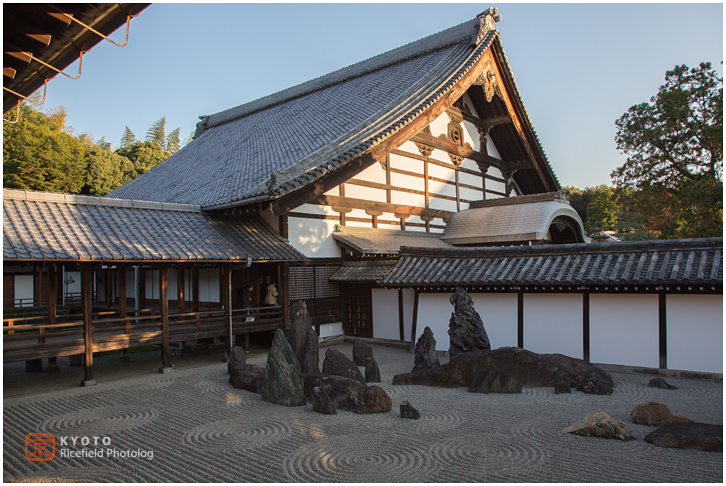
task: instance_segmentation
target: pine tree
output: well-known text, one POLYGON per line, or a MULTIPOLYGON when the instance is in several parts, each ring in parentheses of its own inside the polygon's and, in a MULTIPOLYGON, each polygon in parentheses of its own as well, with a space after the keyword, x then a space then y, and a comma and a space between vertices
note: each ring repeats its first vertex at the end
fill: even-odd
POLYGON ((137 141, 135 136, 128 126, 126 126, 122 137, 120 143, 120 148, 124 148, 134 144, 137 141))
POLYGON ((194 138, 195 132, 196 131, 192 131, 187 139, 185 140, 184 145, 185 146, 192 142, 194 138))
POLYGON ((172 154, 176 153, 181 148, 180 135, 180 128, 177 128, 171 131, 167 137, 166 144, 166 151, 172 154))
POLYGON ((148 141, 156 144, 163 149, 165 146, 166 137, 165 130, 165 125, 166 121, 165 117, 163 117, 157 121, 148 129, 146 137, 146 141, 148 141))

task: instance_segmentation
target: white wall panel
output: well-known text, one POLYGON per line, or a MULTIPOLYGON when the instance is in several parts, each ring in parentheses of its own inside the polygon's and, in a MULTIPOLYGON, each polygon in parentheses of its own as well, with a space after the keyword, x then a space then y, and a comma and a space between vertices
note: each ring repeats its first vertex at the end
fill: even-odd
POLYGON ((353 178, 384 184, 386 183, 386 172, 383 168, 380 163, 375 163, 364 170, 360 173, 353 178))
POLYGON ((476 126, 469 122, 465 121, 462 124, 464 128, 463 138, 464 142, 469 144, 474 151, 479 151, 480 145, 480 136, 476 127, 476 126))
MULTIPOLYGON (((395 190, 391 192, 391 203, 396 204, 412 206, 421 208, 425 207, 425 196, 421 194, 422 195, 399 192, 395 190)), ((395 183, 392 176, 392 184, 405 187, 408 187, 404 185, 395 183)), ((423 180, 420 181, 423 183, 423 180)))
POLYGON ((602 294, 590 294, 590 358, 593 363, 615 364, 659 368, 658 308, 658 295, 602 294))
POLYGON ((435 137, 437 137, 442 134, 447 135, 448 133, 448 124, 450 120, 449 116, 445 113, 442 113, 437 119, 433 121, 430 125, 431 134, 435 137))
POLYGON ((524 294, 524 348, 537 353, 559 353, 568 356, 583 359, 583 338, 582 313, 583 307, 582 294, 524 294))
POLYGON ((340 251, 331 235, 338 221, 334 220, 324 220, 301 218, 290 216, 288 219, 288 237, 292 246, 304 254, 309 257, 323 258, 330 257, 340 257, 340 251))
POLYGON ((398 290, 376 289, 372 289, 373 327, 373 337, 379 339, 400 340, 399 321, 398 290))
POLYGON ((671 294, 666 296, 667 365, 669 369, 723 373, 723 295, 683 295, 671 294))
MULTIPOLYGON (((437 198, 432 196, 429 200, 429 206, 431 209, 442 210, 453 212, 457 212, 457 206, 456 201, 452 201, 450 200, 437 198)), ((444 224, 442 219, 436 222, 436 224, 444 224)))
POLYGON ((220 302, 219 283, 220 274, 218 268, 200 268, 198 277, 199 279, 199 302, 220 302))
POLYGON ((360 199, 385 203, 387 200, 386 190, 361 186, 353 183, 345 183, 345 196, 348 198, 360 199))
POLYGON ((487 139, 487 152, 490 156, 501 159, 501 157, 496 146, 492 140, 492 136, 488 136, 487 139))
MULTIPOLYGON (((391 168, 411 171, 417 173, 423 173, 423 161, 400 155, 392 154, 389 157, 389 161, 391 168)), ((406 142, 413 145, 412 149, 409 147, 411 153, 419 154, 418 148, 411 142, 406 142)))
MULTIPOLYGON (((21 305, 23 307, 32 307, 34 304, 34 275, 16 275, 14 283, 14 300, 24 299, 21 305)), ((77 281, 81 281, 79 277, 77 281)), ((80 285, 79 290, 80 292, 80 285)))
POLYGON ((336 323, 324 324, 320 325, 320 333, 319 338, 325 338, 342 335, 343 331, 342 323, 338 322, 336 323))
POLYGON ((447 293, 421 293, 419 297, 419 307, 417 317, 416 342, 421 335, 426 327, 430 327, 436 341, 436 349, 448 351, 449 347, 449 338, 448 331, 450 318, 454 307, 450 304, 449 299, 451 294, 447 293))
MULTIPOLYGON (((418 154, 420 153, 415 143, 411 141, 407 141, 402 144, 402 145, 398 147, 399 150, 411 153, 418 154)), ((402 156, 396 155, 390 155, 390 161, 400 157, 402 156)))
POLYGON ((486 331, 493 349, 508 346, 517 346, 518 330, 518 301, 517 294, 499 294, 495 293, 487 294, 473 294, 469 294, 474 302, 474 307, 482 319, 486 331))

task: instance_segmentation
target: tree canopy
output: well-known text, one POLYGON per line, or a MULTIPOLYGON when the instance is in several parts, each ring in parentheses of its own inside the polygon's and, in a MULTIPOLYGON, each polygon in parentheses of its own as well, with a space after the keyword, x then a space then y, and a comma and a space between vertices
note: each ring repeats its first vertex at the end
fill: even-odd
POLYGON ((617 146, 627 157, 627 162, 610 175, 618 188, 636 191, 630 194, 630 204, 635 212, 643 215, 644 228, 662 238, 721 236, 723 229, 723 81, 709 63, 704 63, 693 69, 683 65, 666 72, 665 83, 649 101, 635 105, 616 121, 617 131, 615 139, 617 146))

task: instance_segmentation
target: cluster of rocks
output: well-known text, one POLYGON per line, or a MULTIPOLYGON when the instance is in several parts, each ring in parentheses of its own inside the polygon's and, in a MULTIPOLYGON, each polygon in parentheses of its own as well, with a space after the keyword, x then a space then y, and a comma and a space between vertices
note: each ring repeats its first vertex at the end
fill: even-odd
MULTIPOLYGON (((722 426, 695 422, 689 418, 674 415, 665 403, 650 401, 636 406, 630 413, 632 422, 636 424, 659 427, 644 437, 645 441, 660 447, 694 449, 708 451, 723 451, 722 426)), ((601 412, 576 422, 562 430, 566 432, 578 435, 623 440, 636 440, 635 435, 623 422, 615 420, 605 412, 601 412)), ((669 386, 663 389, 675 389, 669 386)))
POLYGON ((469 392, 488 393, 521 393, 523 386, 554 386, 556 393, 570 393, 572 388, 590 394, 612 394, 614 383, 611 376, 599 368, 582 360, 558 354, 540 354, 516 347, 504 347, 492 350, 481 318, 474 308, 472 298, 462 289, 457 289, 450 299, 454 309, 450 319, 448 332, 450 339, 449 354, 450 362, 441 366, 436 351, 436 342, 430 328, 426 327, 415 345, 414 369, 409 373, 395 375, 393 385, 420 385, 440 387, 467 387, 469 392))
POLYGON ((369 346, 358 339, 354 342, 353 361, 336 349, 328 349, 320 373, 318 337, 314 330, 304 302, 293 304, 291 311, 292 321, 288 338, 279 328, 275 333, 265 367, 247 363, 242 347, 233 347, 228 363, 229 381, 234 387, 260 394, 265 401, 286 406, 301 406, 312 401, 314 411, 331 415, 340 409, 362 414, 388 412, 392 407, 391 399, 380 386, 366 384, 380 381, 380 371, 369 346), (365 377, 360 371, 356 362, 365 367, 365 377))

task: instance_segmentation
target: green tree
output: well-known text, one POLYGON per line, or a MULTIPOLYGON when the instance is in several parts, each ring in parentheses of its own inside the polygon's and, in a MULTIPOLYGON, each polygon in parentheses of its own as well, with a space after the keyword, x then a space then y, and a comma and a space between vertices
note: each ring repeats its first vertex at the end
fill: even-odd
POLYGON ((663 238, 721 236, 723 231, 723 81, 709 63, 701 63, 699 67, 690 69, 684 64, 666 72, 666 82, 649 102, 632 106, 616 123, 617 131, 615 140, 619 149, 628 156, 625 164, 610 174, 617 187, 638 190, 633 197, 633 210, 643 215, 645 229, 663 238))
POLYGON ((595 232, 613 230, 617 222, 616 214, 620 209, 618 198, 613 189, 605 185, 601 185, 594 189, 591 200, 587 206, 587 222, 586 231, 591 232, 595 232))
POLYGON ((184 146, 185 146, 192 142, 194 138, 195 132, 194 130, 193 130, 184 142, 184 146))
POLYGON ((104 147, 98 145, 87 148, 85 155, 85 160, 87 167, 85 183, 81 193, 99 196, 104 196, 132 179, 125 175, 125 171, 129 173, 133 171, 133 167, 130 160, 110 151, 104 147))
POLYGON ((180 134, 180 128, 177 128, 171 131, 167 137, 166 144, 166 151, 171 154, 175 153, 181 149, 180 134))
POLYGON ((120 156, 127 158, 131 164, 126 167, 123 172, 124 180, 128 181, 137 177, 160 163, 171 155, 155 142, 146 141, 144 142, 137 142, 129 146, 118 149, 115 153, 120 156))
POLYGON ((164 116, 158 120, 148 129, 146 137, 146 142, 151 142, 156 144, 160 147, 165 147, 166 136, 165 131, 165 126, 166 120, 164 116))
POLYGON ((572 186, 568 186, 563 188, 569 192, 569 199, 570 205, 576 210, 586 228, 587 225, 587 207, 591 200, 594 193, 594 188, 586 188, 583 190, 572 186))
POLYGON ((21 107, 20 120, 15 124, 5 124, 3 132, 3 187, 55 192, 78 193, 84 184, 85 163, 83 159, 87 145, 65 132, 65 109, 52 111, 50 116, 35 110, 24 103, 21 107))
POLYGON ((128 126, 126 126, 120 142, 120 148, 124 148, 129 146, 133 144, 137 141, 135 136, 128 126))

